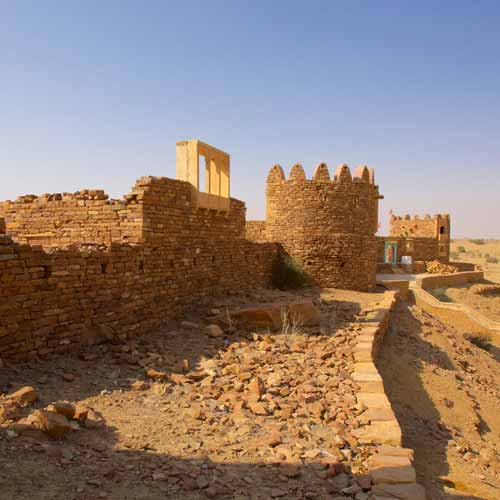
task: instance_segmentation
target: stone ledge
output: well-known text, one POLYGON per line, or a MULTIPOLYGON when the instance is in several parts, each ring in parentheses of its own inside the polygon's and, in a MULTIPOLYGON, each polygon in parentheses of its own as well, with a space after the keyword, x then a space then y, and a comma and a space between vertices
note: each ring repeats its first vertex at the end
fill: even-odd
POLYGON ((376 454, 369 458, 369 470, 374 486, 372 492, 375 498, 383 499, 418 500, 426 500, 425 489, 416 483, 416 472, 412 465, 413 450, 402 448, 402 432, 384 389, 382 378, 375 365, 375 353, 387 330, 391 312, 395 304, 398 295, 396 291, 387 291, 376 307, 360 313, 362 327, 358 330, 354 352, 355 365, 352 379, 360 385, 360 392, 356 395, 357 403, 365 407, 365 411, 361 416, 367 424, 356 432, 356 436, 362 443, 379 445, 376 454))

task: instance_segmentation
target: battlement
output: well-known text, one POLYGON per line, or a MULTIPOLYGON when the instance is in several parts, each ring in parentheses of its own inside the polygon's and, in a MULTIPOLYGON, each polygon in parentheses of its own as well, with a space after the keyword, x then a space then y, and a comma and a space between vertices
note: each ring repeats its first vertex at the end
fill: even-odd
POLYGON ((403 216, 399 216, 392 214, 391 216, 391 220, 400 220, 398 221, 404 220, 408 221, 431 220, 450 220, 450 214, 435 214, 432 216, 429 214, 425 214, 422 218, 417 214, 412 216, 409 214, 404 214, 403 216))
POLYGON ((442 240, 449 239, 450 231, 450 214, 436 214, 432 216, 427 214, 423 217, 416 215, 404 214, 403 216, 399 216, 392 214, 390 220, 390 236, 418 237, 435 238, 442 240))
POLYGON ((341 184, 360 183, 375 185, 375 178, 373 168, 369 168, 365 165, 357 166, 352 174, 348 164, 340 164, 336 169, 333 178, 331 178, 327 163, 322 163, 318 164, 311 180, 307 179, 303 166, 298 162, 291 169, 288 179, 286 179, 283 168, 278 164, 274 165, 270 170, 266 182, 329 182, 341 184))

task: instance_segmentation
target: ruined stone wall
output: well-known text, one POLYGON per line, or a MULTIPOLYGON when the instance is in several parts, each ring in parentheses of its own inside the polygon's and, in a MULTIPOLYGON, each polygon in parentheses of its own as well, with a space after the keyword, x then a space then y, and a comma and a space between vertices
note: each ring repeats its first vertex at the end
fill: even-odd
POLYGON ((267 241, 266 228, 266 221, 247 221, 245 230, 246 232, 246 239, 253 241, 267 241))
MULTIPOLYGON (((84 241, 78 241, 72 219, 59 227, 60 242, 64 234, 71 234, 71 247, 53 248, 53 243, 34 246, 15 242, 7 235, 0 236, 0 358, 7 359, 27 358, 71 349, 101 337, 128 336, 141 334, 156 328, 166 319, 175 317, 186 307, 204 296, 237 291, 268 285, 277 248, 274 244, 250 242, 244 238, 245 222, 245 204, 231 198, 229 213, 198 209, 191 204, 192 186, 186 182, 163 178, 146 177, 139 179, 133 191, 138 243, 131 244, 125 239, 103 246, 99 229, 102 219, 91 223, 83 217, 79 219, 86 232, 84 241), (96 238, 90 245, 88 240, 93 234, 96 238)), ((29 230, 28 217, 20 210, 25 228, 29 230)), ((120 235, 111 226, 108 235, 120 235)))
POLYGON ((302 165, 294 165, 287 181, 281 166, 272 167, 267 180, 267 203, 266 236, 268 241, 281 243, 285 251, 301 264, 316 285, 359 290, 371 290, 375 285, 377 246, 375 235, 378 227, 378 187, 374 183, 373 172, 364 167, 356 169, 353 179, 348 167, 344 164, 337 169, 334 179, 331 179, 326 164, 319 164, 312 180, 307 180, 302 165))
POLYGON ((40 245, 45 248, 61 247, 84 242, 110 245, 113 241, 139 243, 142 239, 142 201, 139 193, 133 193, 120 200, 110 200, 103 190, 85 190, 74 193, 45 194, 40 196, 30 195, 22 196, 13 201, 0 202, 0 216, 5 218, 7 231, 16 242, 40 245))

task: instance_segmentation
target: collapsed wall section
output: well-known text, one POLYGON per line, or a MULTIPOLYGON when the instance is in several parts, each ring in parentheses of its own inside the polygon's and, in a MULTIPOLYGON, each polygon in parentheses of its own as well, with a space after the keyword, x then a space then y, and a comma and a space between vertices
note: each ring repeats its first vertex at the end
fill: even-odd
POLYGON ((337 169, 334 179, 330 179, 329 171, 324 163, 317 167, 313 180, 307 180, 302 165, 294 165, 287 181, 281 167, 277 165, 272 168, 268 176, 266 193, 267 197, 266 241, 280 242, 288 254, 298 261, 316 285, 357 290, 371 290, 375 285, 377 246, 375 236, 378 226, 378 201, 381 197, 374 181, 373 172, 364 167, 357 167, 353 178, 347 165, 342 165, 337 169))

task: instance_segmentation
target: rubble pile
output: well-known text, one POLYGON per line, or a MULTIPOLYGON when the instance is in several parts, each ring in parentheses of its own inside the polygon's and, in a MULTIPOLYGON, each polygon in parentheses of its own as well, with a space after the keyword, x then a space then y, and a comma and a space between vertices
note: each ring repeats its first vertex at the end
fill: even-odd
POLYGON ((442 263, 436 260, 437 261, 431 261, 426 263, 427 272, 433 274, 450 274, 458 272, 458 268, 452 265, 442 263))

